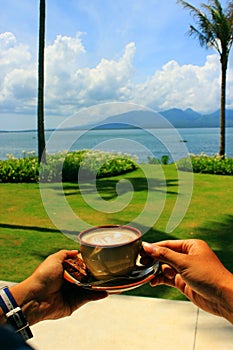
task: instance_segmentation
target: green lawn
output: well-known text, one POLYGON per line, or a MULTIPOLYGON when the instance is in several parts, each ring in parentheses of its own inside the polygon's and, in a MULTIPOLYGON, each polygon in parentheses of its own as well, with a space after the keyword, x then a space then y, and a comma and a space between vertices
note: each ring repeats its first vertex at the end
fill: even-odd
MULTIPOLYGON (((77 227, 73 212, 83 221, 93 225, 97 225, 110 223, 121 224, 131 222, 143 209, 148 196, 147 182, 143 170, 139 169, 126 175, 97 180, 97 187, 98 199, 91 183, 82 184, 81 190, 77 184, 66 183, 63 188, 65 199, 72 211, 66 213, 63 207, 64 203, 60 203, 63 193, 57 184, 46 184, 44 188, 47 194, 46 207, 59 225, 58 229, 50 219, 43 205, 38 184, 0 184, 1 200, 2 204, 0 210, 0 252, 1 258, 0 279, 7 280, 20 281, 31 273, 38 264, 49 254, 63 248, 77 248, 77 243, 60 232, 60 228, 76 236, 80 226, 77 227), (122 182, 122 186, 117 193, 117 183, 122 179, 128 179, 133 186, 133 195, 128 205, 123 209, 122 205, 130 200, 127 181, 122 182), (95 205, 104 200, 103 208, 108 210, 93 209, 86 201, 95 200, 95 205), (56 211, 51 207, 56 202, 56 211), (84 201, 80 189, 85 197, 84 201)), ((212 175, 194 174, 194 188, 191 202, 184 218, 175 230, 170 233, 165 232, 166 225, 177 198, 177 172, 173 165, 163 166, 166 182, 165 184, 160 173, 154 177, 156 166, 146 164, 147 177, 151 173, 151 188, 156 196, 156 203, 149 206, 149 222, 157 214, 162 202, 166 199, 165 206, 159 218, 142 239, 149 241, 156 241, 171 238, 200 238, 207 241, 227 267, 233 272, 233 261, 232 257, 233 245, 233 201, 232 197, 233 177, 212 175)), ((151 288, 148 284, 127 293, 129 294, 178 299, 184 298, 172 288, 162 287, 151 288)), ((142 227, 146 226, 143 221, 142 227)))

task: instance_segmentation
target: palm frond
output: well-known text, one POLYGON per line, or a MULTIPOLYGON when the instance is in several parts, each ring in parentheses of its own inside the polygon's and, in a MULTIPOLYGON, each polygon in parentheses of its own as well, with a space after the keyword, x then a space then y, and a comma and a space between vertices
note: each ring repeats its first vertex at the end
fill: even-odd
POLYGON ((227 7, 224 11, 219 0, 208 0, 208 4, 201 4, 201 9, 195 8, 194 6, 183 0, 178 0, 177 3, 179 3, 186 9, 188 9, 193 16, 198 26, 198 29, 191 25, 190 27, 189 34, 197 36, 201 46, 209 47, 210 46, 214 47, 218 52, 220 56, 221 68, 221 84, 220 111, 221 109, 220 118, 221 121, 220 126, 220 145, 219 154, 224 157, 225 151, 225 119, 226 97, 226 76, 229 54, 233 41, 233 0, 228 1, 227 7))
POLYGON ((178 0, 177 3, 179 3, 185 8, 189 10, 191 15, 193 15, 195 23, 197 24, 198 29, 191 25, 189 31, 189 35, 193 35, 198 38, 201 46, 209 47, 213 47, 217 50, 220 55, 225 52, 229 53, 231 47, 233 43, 233 2, 229 0, 228 6, 224 12, 219 0, 209 0, 208 4, 202 3, 201 6, 201 10, 195 7, 186 1, 182 0, 178 0))
POLYGON ((183 7, 188 9, 193 16, 196 17, 205 15, 202 11, 191 4, 183 0, 177 0, 178 5, 180 3, 183 7))
MULTIPOLYGON (((183 7, 188 9, 193 16, 195 21, 200 29, 199 31, 195 26, 191 25, 190 24, 190 29, 188 33, 191 37, 193 35, 198 38, 200 45, 203 47, 209 48, 209 46, 213 46, 219 53, 219 46, 215 41, 215 37, 213 34, 213 26, 211 21, 206 14, 202 10, 195 7, 187 2, 183 0, 178 0, 178 3, 181 3, 183 7)), ((203 6, 203 7, 207 6, 208 8, 208 5, 203 6)))

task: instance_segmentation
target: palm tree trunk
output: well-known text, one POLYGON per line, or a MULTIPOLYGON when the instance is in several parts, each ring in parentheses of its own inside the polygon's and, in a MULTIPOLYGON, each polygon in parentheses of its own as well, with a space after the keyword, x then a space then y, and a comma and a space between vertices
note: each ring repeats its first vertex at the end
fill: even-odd
POLYGON ((220 142, 219 155, 224 158, 225 156, 225 128, 226 100, 226 82, 227 62, 227 58, 223 57, 223 55, 222 54, 221 61, 221 91, 220 110, 220 142))
POLYGON ((45 35, 45 0, 40 0, 40 11, 39 38, 38 71, 38 115, 37 122, 38 128, 37 133, 38 131, 38 159, 39 163, 44 162, 45 164, 46 160, 45 138, 44 127, 44 57, 45 35))

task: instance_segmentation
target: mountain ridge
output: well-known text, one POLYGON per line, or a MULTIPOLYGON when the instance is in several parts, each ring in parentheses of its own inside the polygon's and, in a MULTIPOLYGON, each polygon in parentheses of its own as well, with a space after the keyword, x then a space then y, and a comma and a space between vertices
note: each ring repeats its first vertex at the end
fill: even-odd
MULTIPOLYGON (((176 108, 171 109, 167 110, 156 113, 152 111, 147 110, 137 111, 132 111, 121 114, 108 117, 100 123, 92 124, 90 127, 100 129, 107 129, 132 128, 164 128, 171 127, 171 125, 176 128, 190 128, 219 127, 220 123, 220 111, 218 110, 212 113, 208 114, 202 114, 195 111, 190 108, 184 110, 176 108), (165 120, 158 116, 160 115, 165 118, 165 120)), ((226 109, 226 127, 233 127, 233 109, 226 109)))
MULTIPOLYGON (((194 128, 219 127, 220 123, 220 110, 207 114, 202 114, 190 108, 184 110, 177 108, 173 108, 167 110, 161 111, 157 113, 149 110, 136 110, 108 117, 101 122, 93 124, 88 124, 81 126, 76 126, 68 128, 60 129, 61 130, 92 129, 119 129, 142 128, 162 128, 166 127, 185 128, 194 128), (165 119, 161 118, 162 115, 165 119), (159 118, 158 115, 161 115, 159 118)), ((233 127, 233 109, 226 109, 226 127, 233 127)), ((0 133, 17 132, 35 132, 36 129, 26 129, 22 130, 0 130, 0 133)), ((57 128, 46 128, 46 131, 53 131, 57 128)))

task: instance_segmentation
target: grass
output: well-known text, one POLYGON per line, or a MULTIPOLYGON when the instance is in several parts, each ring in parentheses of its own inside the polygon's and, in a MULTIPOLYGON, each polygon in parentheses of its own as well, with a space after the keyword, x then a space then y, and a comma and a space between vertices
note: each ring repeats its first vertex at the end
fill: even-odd
MULTIPOLYGON (((233 271, 232 253, 233 249, 233 205, 232 193, 233 177, 227 176, 200 174, 194 174, 194 187, 191 203, 185 216, 179 225, 170 233, 165 232, 166 225, 177 198, 177 173, 174 165, 163 166, 166 182, 163 181, 161 174, 153 175, 157 168, 156 165, 145 165, 145 169, 139 169, 125 175, 97 180, 96 190, 89 181, 79 185, 72 183, 64 183, 63 189, 66 201, 79 218, 91 225, 95 225, 111 223, 124 224, 134 219, 143 209, 148 196, 146 175, 151 178, 150 182, 151 188, 156 197, 156 202, 149 207, 150 213, 149 218, 153 217, 165 198, 166 202, 159 218, 142 239, 152 242, 167 239, 175 239, 198 238, 206 240, 223 262, 227 268, 233 271), (130 201, 130 192, 127 180, 133 185, 133 194, 130 201), (104 199, 103 206, 104 210, 100 210, 98 206, 104 199), (89 201, 97 205, 97 209, 93 209, 89 201), (118 188, 119 180, 124 180, 118 188)), ((80 228, 76 224, 71 212, 65 213, 63 205, 59 206, 61 195, 61 190, 57 184, 44 184, 47 198, 46 206, 54 220, 59 223, 59 230, 54 224, 49 217, 42 203, 38 184, 0 184, 1 198, 3 204, 0 209, 0 252, 1 256, 0 279, 5 280, 19 281, 27 277, 46 256, 62 248, 77 248, 77 243, 61 233, 60 228, 75 235, 80 228), (50 205, 55 203, 57 204, 55 213, 50 205)), ((141 287, 125 293, 129 294, 176 299, 184 299, 182 295, 174 289, 163 286, 162 287, 151 288, 148 284, 141 287)), ((146 225, 142 222, 142 227, 146 225)))

